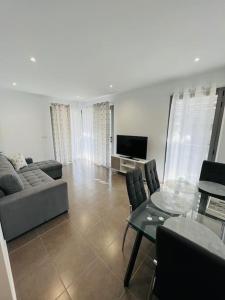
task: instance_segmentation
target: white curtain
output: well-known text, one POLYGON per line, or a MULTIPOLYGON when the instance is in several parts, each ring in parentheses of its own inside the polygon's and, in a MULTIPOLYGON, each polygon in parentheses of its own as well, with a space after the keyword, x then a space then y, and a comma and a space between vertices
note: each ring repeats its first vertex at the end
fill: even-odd
POLYGON ((83 137, 82 128, 82 105, 79 103, 72 103, 71 106, 71 111, 72 137, 72 152, 73 160, 76 159, 82 158, 82 141, 83 137))
POLYGON ((102 166, 109 167, 110 161, 110 106, 109 102, 104 102, 95 104, 83 106, 80 110, 76 108, 73 113, 73 118, 74 128, 82 128, 79 130, 74 130, 73 135, 74 142, 73 153, 73 158, 83 158, 87 160, 95 163, 102 166), (78 111, 80 111, 80 118, 75 116, 79 116, 78 111))
POLYGON ((110 147, 109 148, 110 142, 110 109, 109 102, 103 102, 105 103, 100 103, 94 104, 93 108, 94 112, 93 117, 94 131, 93 129, 94 145, 94 162, 99 165, 103 165, 104 166, 109 167, 109 161, 110 155, 109 151, 110 147))
POLYGON ((93 162, 94 160, 94 137, 93 118, 93 106, 87 106, 82 109, 82 143, 81 148, 82 154, 82 158, 93 162))
POLYGON ((55 158, 58 162, 59 161, 64 164, 70 163, 72 161, 72 157, 71 132, 70 107, 69 105, 59 104, 51 104, 51 117, 52 125, 53 139, 55 158))
POLYGON ((210 90, 204 90, 203 88, 199 88, 194 91, 185 90, 183 94, 175 93, 173 96, 169 123, 166 158, 165 175, 164 180, 185 180, 194 184, 198 181, 203 160, 207 159, 208 155, 215 112, 217 97, 215 88, 211 88, 210 90))

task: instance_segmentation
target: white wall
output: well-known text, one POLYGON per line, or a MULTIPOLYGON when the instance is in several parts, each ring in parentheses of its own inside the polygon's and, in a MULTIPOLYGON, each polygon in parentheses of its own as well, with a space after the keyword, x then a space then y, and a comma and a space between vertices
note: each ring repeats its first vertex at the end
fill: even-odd
MULTIPOLYGON (((111 101, 114 102, 115 110, 115 134, 145 135, 149 137, 148 154, 148 159, 156 158, 158 167, 159 175, 162 179, 164 161, 169 104, 170 95, 177 89, 194 88, 200 85, 209 86, 214 83, 218 87, 225 86, 225 68, 221 68, 216 70, 174 80, 167 81, 118 94, 113 96, 111 101)), ((0 92, 0 151, 4 152, 8 155, 18 152, 22 152, 26 156, 30 156, 37 160, 49 159, 54 157, 53 150, 50 115, 49 108, 50 102, 56 102, 51 98, 17 91, 1 89, 0 92)), ((225 122, 224 120, 218 151, 217 160, 225 163, 225 122)), ((56 100, 58 103, 63 101, 56 100)))
POLYGON ((49 104, 52 98, 22 92, 2 89, 0 92, 0 150, 9 156, 15 153, 20 152, 27 156, 33 157, 35 161, 40 160, 50 159, 54 157, 53 152, 53 148, 51 126, 49 104))
MULTIPOLYGON (((148 155, 148 159, 156 158, 157 162, 157 168, 161 179, 162 179, 164 163, 168 118, 170 95, 178 89, 182 90, 186 88, 195 88, 200 85, 209 86, 215 84, 219 87, 225 86, 225 68, 215 70, 196 75, 168 81, 129 91, 125 93, 117 94, 113 98, 115 113, 115 135, 120 134, 149 136, 148 155)), ((223 154, 225 151, 225 138, 220 144, 220 149, 224 149, 223 154)), ((225 137, 225 127, 223 134, 225 137)), ((225 153, 224 155, 224 163, 225 161, 225 153)))

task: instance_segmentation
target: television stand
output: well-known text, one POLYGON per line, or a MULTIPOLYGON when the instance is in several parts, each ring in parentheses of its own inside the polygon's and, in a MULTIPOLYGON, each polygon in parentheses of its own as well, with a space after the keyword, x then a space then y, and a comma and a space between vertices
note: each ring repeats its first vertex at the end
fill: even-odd
MULTIPOLYGON (((129 156, 123 155, 117 155, 117 156, 123 159, 127 159, 139 161, 140 159, 129 156)), ((115 156, 116 156, 116 155, 115 155, 115 156)))
POLYGON ((125 174, 128 171, 132 170, 136 168, 140 168, 142 171, 143 178, 145 178, 144 164, 148 162, 148 160, 139 159, 131 158, 119 155, 112 155, 111 158, 111 167, 112 169, 125 174))
POLYGON ((140 159, 136 158, 130 157, 131 160, 140 161, 140 159))

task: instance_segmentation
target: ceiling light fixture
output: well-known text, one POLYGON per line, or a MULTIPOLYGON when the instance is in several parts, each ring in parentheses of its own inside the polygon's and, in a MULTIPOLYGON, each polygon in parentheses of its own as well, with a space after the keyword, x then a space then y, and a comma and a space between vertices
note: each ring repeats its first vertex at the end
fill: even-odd
POLYGON ((16 86, 17 84, 18 83, 14 82, 13 81, 12 86, 16 86))
POLYGON ((194 60, 195 62, 199 62, 200 58, 198 57, 197 56, 194 60))
POLYGON ((108 86, 111 88, 114 86, 112 84, 108 86))
POLYGON ((30 57, 30 61, 35 63, 36 62, 36 58, 34 57, 30 57))

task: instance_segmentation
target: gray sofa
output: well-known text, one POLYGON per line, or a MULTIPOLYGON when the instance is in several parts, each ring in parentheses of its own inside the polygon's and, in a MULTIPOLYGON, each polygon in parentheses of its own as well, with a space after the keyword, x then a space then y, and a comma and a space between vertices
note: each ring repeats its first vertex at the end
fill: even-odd
POLYGON ((60 164, 54 161, 51 161, 49 170, 47 167, 48 163, 43 162, 39 163, 32 163, 18 172, 16 172, 8 159, 4 155, 0 154, 0 219, 4 236, 7 242, 8 241, 45 222, 67 211, 68 211, 68 202, 67 183, 61 179, 55 180, 47 174, 49 174, 56 178, 60 177, 60 164))

